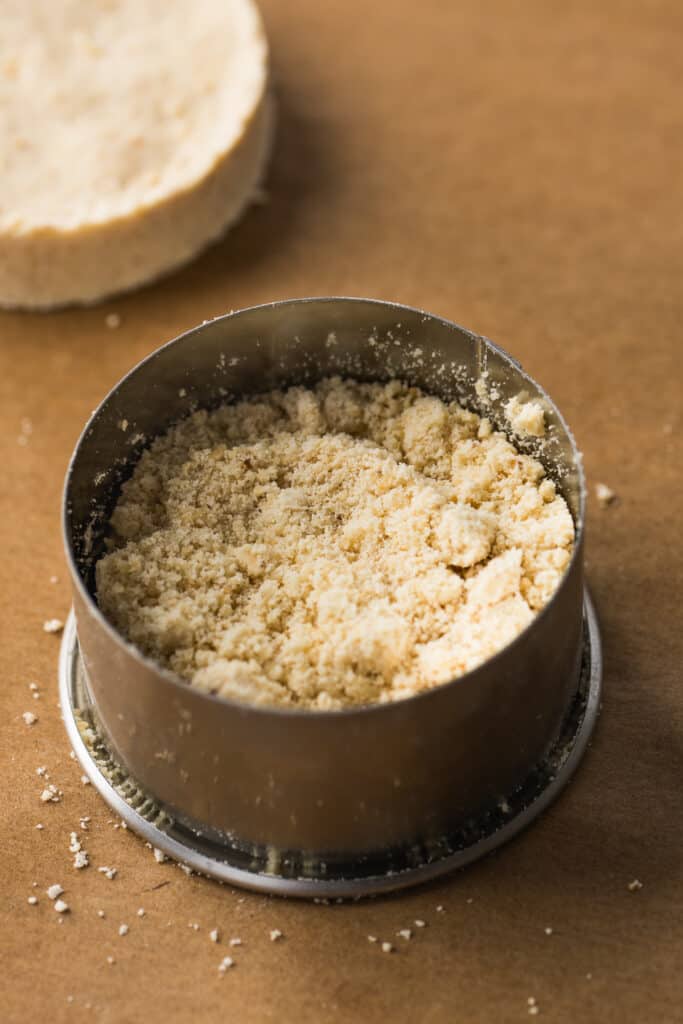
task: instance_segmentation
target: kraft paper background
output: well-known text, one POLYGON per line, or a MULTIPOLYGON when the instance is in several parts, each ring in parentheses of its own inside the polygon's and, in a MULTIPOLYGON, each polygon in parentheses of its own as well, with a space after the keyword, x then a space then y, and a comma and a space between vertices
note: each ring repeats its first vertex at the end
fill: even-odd
POLYGON ((683 168, 683 8, 678 0, 525 0, 332 1, 268 0, 263 5, 272 47, 279 107, 279 126, 265 206, 252 209, 233 233, 172 278, 96 308, 43 315, 0 314, 0 500, 2 709, 1 719, 0 1016, 4 1021, 195 1022, 516 1022, 528 1019, 528 996, 537 1000, 538 1020, 668 1024, 683 1019, 681 820, 681 500, 680 336, 683 322, 681 180, 683 168), (569 420, 584 454, 589 483, 587 574, 601 620, 605 655, 604 706, 591 749, 568 791, 529 831, 488 859, 455 876, 393 898, 329 907, 251 896, 158 864, 136 836, 113 827, 111 814, 72 761, 57 707, 56 667, 59 638, 42 632, 43 620, 67 615, 70 599, 60 539, 59 500, 68 457, 88 414, 126 370, 161 343, 206 318, 260 301, 313 294, 356 294, 403 301, 445 315, 501 343, 547 388, 569 420), (84 813, 93 819, 84 841, 93 866, 74 871, 68 836, 84 813), (229 948, 208 939, 212 927, 242 939, 233 971, 220 979, 216 967, 229 948), (60 881, 72 910, 61 925, 43 890, 60 881), (40 804, 42 764, 65 795, 60 804, 40 804), (592 494, 598 480, 615 489, 619 501, 603 511, 592 494), (417 918, 429 923, 408 944, 394 934, 417 918), (399 951, 389 957, 367 941, 368 933, 394 941, 399 951), (109 311, 123 318, 117 331, 104 326, 109 311), (96 871, 103 864, 119 869, 113 882, 96 871), (33 432, 21 444, 22 418, 30 418, 33 432), (43 699, 31 700, 28 682, 38 682, 43 699), (40 717, 31 728, 20 717, 28 709, 40 717), (285 932, 282 942, 268 940, 271 927, 285 932))

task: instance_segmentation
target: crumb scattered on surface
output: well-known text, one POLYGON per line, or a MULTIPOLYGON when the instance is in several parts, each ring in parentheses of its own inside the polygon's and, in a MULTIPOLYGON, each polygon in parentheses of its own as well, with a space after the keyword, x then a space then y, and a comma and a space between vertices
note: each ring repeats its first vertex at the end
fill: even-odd
MULTIPOLYGON (((328 709, 401 699, 443 683, 480 664, 519 634, 552 596, 570 559, 575 534, 571 514, 538 460, 520 453, 501 432, 479 436, 480 416, 400 384, 362 384, 333 378, 311 389, 291 388, 188 417, 144 452, 113 513, 111 549, 97 564, 98 599, 103 610, 118 629, 147 654, 203 690, 248 702, 328 709)), ((527 409, 526 430, 536 429, 527 409)))
POLYGON ((545 927, 544 930, 545 934, 549 936, 553 934, 553 930, 552 927, 545 927))
POLYGON ((241 946, 242 942, 241 938, 237 937, 234 937, 229 940, 229 945, 233 947, 241 946))
POLYGON ((394 951, 394 947, 389 941, 385 941, 381 943, 381 949, 383 953, 391 953, 394 951))
POLYGON ((53 618, 45 621, 43 624, 43 628, 44 632, 53 634, 60 633, 64 627, 63 621, 57 618, 53 618))
POLYGON ((414 922, 415 927, 419 928, 423 928, 426 927, 426 923, 424 920, 420 919, 416 919, 414 922))
POLYGON ((106 878, 110 880, 114 880, 117 874, 117 868, 104 865, 97 868, 98 873, 103 874, 106 878))
POLYGON ((216 927, 209 932, 209 936, 210 940, 214 943, 219 943, 219 931, 216 927))
POLYGON ((234 960, 229 956, 225 956, 219 965, 218 969, 220 973, 225 973, 226 971, 234 966, 234 960))
POLYGON ((597 483, 595 486, 595 492, 598 503, 601 508, 607 508, 616 498, 616 493, 607 485, 603 483, 597 483))
POLYGON ((50 802, 57 803, 61 801, 62 795, 61 791, 53 784, 49 783, 47 787, 42 792, 40 796, 41 802, 46 803, 50 802))
POLYGON ((36 905, 38 904, 38 900, 36 896, 30 895, 27 900, 28 904, 32 905, 36 905))
POLYGON ((156 848, 153 848, 153 853, 155 860, 159 863, 164 863, 167 859, 166 855, 160 850, 156 848))
POLYGON ((270 931, 269 936, 271 941, 277 941, 283 938, 283 932, 279 929, 275 928, 270 931))
POLYGON ((638 879, 636 878, 629 882, 627 887, 629 891, 633 892, 638 891, 643 888, 643 883, 638 879))
POLYGON ((407 941, 412 938, 412 931, 406 928, 398 931, 397 935, 407 941))
POLYGON ((26 725, 30 726, 36 723, 38 720, 37 716, 31 712, 27 711, 22 714, 22 717, 26 725))
POLYGON ((105 325, 110 329, 116 329, 120 327, 122 322, 121 316, 118 313, 112 312, 106 315, 105 320, 105 325))
POLYGON ((141 907, 137 911, 137 916, 140 917, 144 917, 145 915, 145 909, 141 907))
POLYGON ((369 942, 374 943, 378 941, 377 937, 373 935, 368 935, 367 937, 369 942))
POLYGON ((119 927, 118 932, 119 936, 123 937, 127 935, 129 931, 129 927, 126 923, 122 923, 119 927))
POLYGON ((67 912, 70 910, 69 906, 65 901, 61 899, 57 899, 54 903, 54 909, 57 913, 62 914, 67 912))
POLYGON ((54 900, 64 892, 63 887, 59 883, 55 883, 46 889, 46 893, 51 900, 54 900))

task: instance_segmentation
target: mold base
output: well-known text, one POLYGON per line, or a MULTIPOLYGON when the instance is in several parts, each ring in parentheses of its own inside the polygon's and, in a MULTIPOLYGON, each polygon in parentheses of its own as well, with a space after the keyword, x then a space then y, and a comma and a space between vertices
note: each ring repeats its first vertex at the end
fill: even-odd
POLYGON ((85 681, 73 611, 65 627, 60 654, 59 679, 61 708, 69 738, 80 764, 107 804, 134 831, 168 857, 197 872, 237 886, 277 895, 304 898, 356 898, 392 891, 424 882, 469 864, 512 838, 549 806, 569 780, 585 752, 599 709, 602 673, 601 643, 597 619, 588 593, 584 593, 584 635, 581 667, 574 697, 568 706, 560 735, 545 760, 534 769, 522 785, 491 808, 436 844, 387 851, 385 855, 348 863, 318 863, 268 848, 245 851, 215 841, 176 820, 134 782, 111 755, 95 726, 94 710, 85 681))

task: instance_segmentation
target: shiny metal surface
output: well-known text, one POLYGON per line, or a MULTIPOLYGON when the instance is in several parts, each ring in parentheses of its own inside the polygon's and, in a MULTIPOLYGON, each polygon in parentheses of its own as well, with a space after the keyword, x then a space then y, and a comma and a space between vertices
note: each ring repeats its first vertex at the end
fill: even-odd
POLYGON ((349 860, 381 858, 382 850, 431 846, 519 786, 552 746, 578 686, 582 641, 584 484, 580 460, 567 426, 546 393, 495 345, 446 321, 403 306, 358 299, 308 299, 260 306, 209 322, 164 346, 128 374, 97 409, 79 441, 67 476, 64 512, 65 544, 72 575, 79 644, 100 729, 118 761, 181 822, 199 829, 214 843, 251 854, 266 850, 275 862, 293 858, 312 879, 349 860), (377 380, 396 376, 476 409, 481 405, 474 385, 484 371, 497 396, 485 412, 503 428, 502 403, 522 390, 543 402, 550 431, 539 455, 571 506, 578 529, 574 556, 553 599, 520 637, 488 662, 458 680, 408 700, 381 706, 332 713, 255 708, 197 692, 141 655, 115 632, 99 612, 93 593, 93 565, 101 551, 106 521, 139 452, 152 438, 194 408, 212 406, 239 395, 339 374, 377 380))
POLYGON ((146 798, 125 770, 113 762, 110 753, 93 726, 95 713, 88 691, 79 652, 73 613, 69 617, 61 644, 59 679, 60 701, 67 731, 77 757, 92 782, 112 810, 153 847, 192 870, 217 879, 257 891, 298 898, 352 899, 392 891, 428 881, 455 869, 462 868, 507 842, 525 828, 556 798, 572 776, 585 752, 598 714, 602 672, 599 630, 591 602, 585 595, 582 667, 577 691, 566 712, 560 734, 543 761, 507 796, 476 819, 466 820, 437 846, 382 851, 379 859, 351 858, 314 875, 302 873, 302 863, 293 858, 273 859, 268 849, 248 852, 216 841, 172 821, 159 805, 146 798))

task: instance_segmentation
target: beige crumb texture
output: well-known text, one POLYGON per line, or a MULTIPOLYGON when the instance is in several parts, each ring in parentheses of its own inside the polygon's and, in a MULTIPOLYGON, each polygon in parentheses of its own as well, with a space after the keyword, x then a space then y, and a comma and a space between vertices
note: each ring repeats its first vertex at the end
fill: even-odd
POLYGON ((5 0, 2 11, 2 66, 0 70, 0 129, 3 191, 0 200, 0 306, 38 308, 95 301, 105 295, 132 287, 185 262, 235 220, 252 199, 260 183, 270 144, 272 113, 268 89, 267 47, 258 11, 250 0, 120 0, 114 4, 72 0, 68 5, 29 0, 5 0))
POLYGON ((545 413, 539 401, 533 400, 524 400, 522 396, 516 396, 506 402, 504 408, 505 416, 513 431, 521 437, 533 437, 540 438, 545 435, 545 413))
POLYGON ((575 526, 566 504, 538 461, 519 452, 502 433, 482 429, 480 416, 398 383, 363 384, 332 378, 310 390, 293 387, 190 416, 144 452, 113 513, 111 549, 97 564, 98 600, 108 618, 141 650, 204 691, 247 702, 326 709, 402 699, 443 683, 472 669, 516 637, 552 596, 571 556, 575 526))
POLYGON ((617 497, 616 492, 607 485, 600 482, 595 485, 595 492, 598 503, 601 508, 607 508, 617 497))

